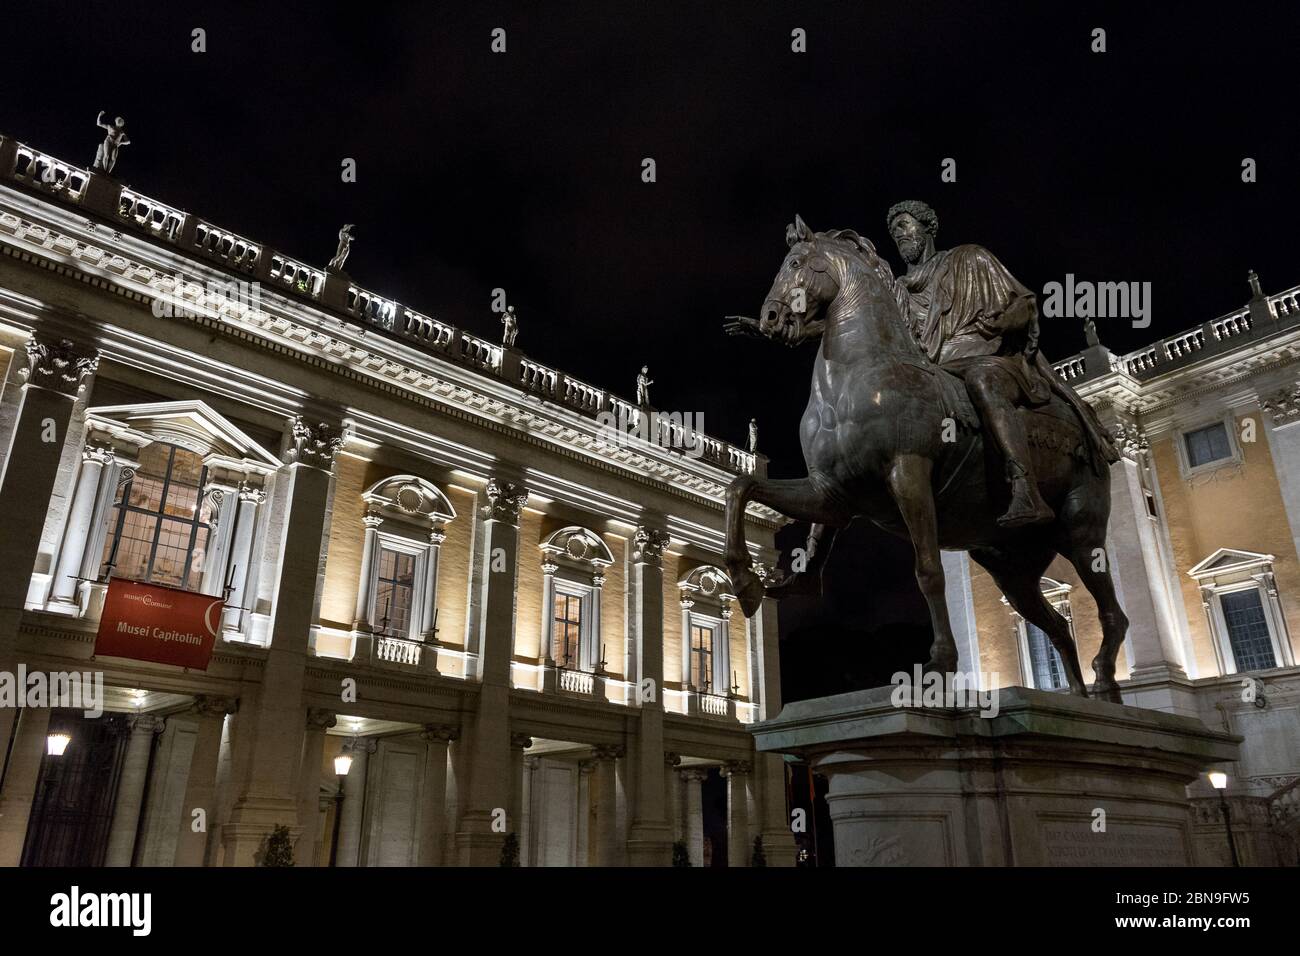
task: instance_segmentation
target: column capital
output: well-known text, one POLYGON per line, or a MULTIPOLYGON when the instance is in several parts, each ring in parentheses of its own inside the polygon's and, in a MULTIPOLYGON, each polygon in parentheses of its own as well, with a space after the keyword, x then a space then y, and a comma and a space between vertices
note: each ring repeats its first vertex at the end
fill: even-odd
POLYGON ((1270 416, 1274 429, 1300 419, 1300 383, 1295 383, 1260 398, 1260 407, 1270 416))
POLYGON ((678 767, 681 762, 681 756, 679 753, 666 751, 663 756, 664 758, 665 766, 670 769, 678 767))
POLYGON ((597 762, 609 761, 623 758, 626 752, 624 747, 620 745, 595 745, 592 749, 592 759, 597 762))
POLYGON ((244 480, 239 482, 236 490, 240 500, 246 502, 251 502, 257 505, 260 505, 265 502, 267 496, 263 486, 244 480))
POLYGON ((380 515, 372 513, 367 513, 362 519, 364 526, 368 529, 376 529, 382 525, 385 519, 380 515))
POLYGON ((82 450, 82 458, 85 463, 95 463, 106 466, 114 461, 116 457, 115 452, 111 444, 95 438, 88 438, 82 450))
POLYGON ((317 730, 322 731, 335 727, 337 723, 337 714, 331 710, 320 708, 308 708, 306 715, 306 730, 311 731, 317 730))
POLYGON ((596 766, 596 761, 591 759, 578 761, 578 765, 580 776, 588 776, 595 772, 596 766))
POLYGON ((512 734, 510 738, 510 746, 512 750, 525 750, 532 746, 533 742, 533 738, 525 734, 512 734))
POLYGON ((239 699, 235 697, 208 695, 197 695, 192 708, 194 713, 201 717, 222 717, 238 712, 239 699))
POLYGON ((550 561, 544 561, 541 566, 544 576, 552 576, 559 570, 559 565, 550 561))
POLYGON ((596 571, 591 578, 592 587, 596 589, 601 589, 606 582, 606 576, 601 571, 596 571))
POLYGON ((444 525, 436 525, 429 531, 429 540, 432 547, 438 548, 445 542, 447 535, 444 525))
POLYGON ((78 345, 69 339, 51 340, 34 335, 26 343, 27 367, 19 371, 20 377, 28 387, 44 388, 69 397, 76 397, 84 384, 84 379, 96 371, 100 355, 96 349, 78 345))
POLYGON ((166 723, 164 719, 150 714, 138 714, 128 717, 127 722, 132 734, 157 734, 162 732, 166 723))
POLYGON ((343 749, 355 754, 364 754, 369 755, 377 752, 377 741, 372 738, 362 737, 357 737, 351 739, 345 743, 343 749))
POLYGON ((642 564, 661 568, 663 551, 671 542, 670 536, 664 531, 646 526, 639 526, 634 533, 633 563, 642 564))
POLYGON ((739 760, 735 761, 728 761, 725 765, 722 771, 724 777, 741 776, 745 776, 752 773, 752 762, 748 761, 739 760))
POLYGON ((421 732, 421 738, 427 742, 438 742, 449 743, 459 738, 460 732, 458 727, 451 725, 425 724, 421 732))
POLYGON ((680 599, 679 603, 683 611, 687 611, 695 605, 695 601, 689 598, 684 597, 680 599))
POLYGON ((730 622, 733 615, 733 609, 730 601, 723 601, 720 611, 720 616, 723 621, 730 622))
POLYGON ((323 422, 310 422, 301 415, 294 418, 292 425, 292 434, 294 445, 289 454, 291 459, 301 464, 312 466, 328 471, 332 469, 335 456, 345 442, 347 428, 323 422))
POLYGON ((1149 450, 1149 442, 1143 430, 1136 423, 1120 421, 1111 426, 1110 434, 1117 449, 1123 457, 1137 461, 1143 453, 1149 450))
POLYGON ((501 522, 517 526, 521 511, 529 496, 528 490, 520 483, 493 478, 488 481, 485 491, 489 503, 482 508, 482 514, 485 519, 501 522))
POLYGON ((707 778, 708 774, 707 769, 696 767, 678 767, 677 772, 684 781, 689 782, 702 782, 707 778))

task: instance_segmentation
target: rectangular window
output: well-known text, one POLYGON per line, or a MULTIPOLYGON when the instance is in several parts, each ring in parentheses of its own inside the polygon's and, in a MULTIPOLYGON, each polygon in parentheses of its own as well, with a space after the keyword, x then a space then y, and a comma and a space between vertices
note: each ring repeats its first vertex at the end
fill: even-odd
POLYGON ((375 607, 376 625, 387 634, 400 637, 408 637, 411 629, 411 613, 414 592, 415 556, 383 547, 380 552, 375 607))
POLYGON ((691 679, 695 687, 702 690, 710 690, 712 683, 714 630, 712 626, 693 623, 691 627, 691 679))
POLYGON ((1034 685, 1037 689, 1052 690, 1064 688, 1067 684, 1064 666, 1059 654, 1044 631, 1026 620, 1025 625, 1026 636, 1034 685))
POLYGON ((560 665, 567 668, 573 668, 579 666, 579 660, 582 619, 582 596, 561 591, 557 589, 555 594, 553 628, 553 652, 555 661, 560 665))
POLYGON ((1232 457, 1232 450, 1224 423, 1220 422, 1183 434, 1189 466, 1193 468, 1232 457))
POLYGON ((1277 666, 1270 634, 1261 599, 1260 591, 1254 588, 1219 595, 1237 672, 1244 672, 1271 669, 1277 666))

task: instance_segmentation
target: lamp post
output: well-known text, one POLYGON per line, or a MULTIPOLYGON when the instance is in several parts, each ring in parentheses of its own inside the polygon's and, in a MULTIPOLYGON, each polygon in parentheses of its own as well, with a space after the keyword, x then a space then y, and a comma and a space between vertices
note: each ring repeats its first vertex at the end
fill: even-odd
POLYGON ((61 757, 65 752, 70 742, 71 738, 69 734, 61 732, 55 732, 49 734, 47 738, 47 755, 54 757, 61 757))
POLYGON ((338 788, 334 797, 335 807, 331 850, 329 864, 331 868, 336 867, 338 850, 341 828, 341 814, 344 797, 344 782, 353 761, 351 754, 343 753, 334 758, 334 766, 338 781, 338 788))
POLYGON ((1224 820, 1228 843, 1234 867, 1240 867, 1240 863, 1232 829, 1230 807, 1226 799, 1226 790, 1228 778, 1226 773, 1220 772, 1212 772, 1208 774, 1211 785, 1218 791, 1221 805, 1221 812, 1224 820))

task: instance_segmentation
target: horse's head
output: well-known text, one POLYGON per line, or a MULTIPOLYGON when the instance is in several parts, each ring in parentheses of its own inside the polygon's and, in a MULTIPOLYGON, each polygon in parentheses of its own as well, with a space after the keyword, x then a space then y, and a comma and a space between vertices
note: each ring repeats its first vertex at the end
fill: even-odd
POLYGON ((790 249, 765 299, 760 314, 759 329, 764 335, 793 346, 819 328, 826 309, 837 297, 850 274, 864 267, 888 270, 888 266, 877 257, 871 243, 849 229, 815 233, 796 215, 795 222, 787 227, 786 238, 790 249))

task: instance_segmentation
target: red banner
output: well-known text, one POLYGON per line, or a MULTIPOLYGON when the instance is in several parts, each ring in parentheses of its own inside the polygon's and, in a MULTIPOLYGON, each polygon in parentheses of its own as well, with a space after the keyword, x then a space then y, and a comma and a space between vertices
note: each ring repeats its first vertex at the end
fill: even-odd
POLYGON ((122 579, 112 579, 109 584, 95 644, 95 654, 177 665, 200 670, 207 669, 220 627, 224 599, 194 592, 122 579))

